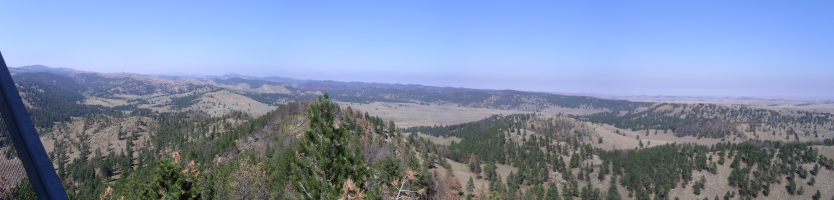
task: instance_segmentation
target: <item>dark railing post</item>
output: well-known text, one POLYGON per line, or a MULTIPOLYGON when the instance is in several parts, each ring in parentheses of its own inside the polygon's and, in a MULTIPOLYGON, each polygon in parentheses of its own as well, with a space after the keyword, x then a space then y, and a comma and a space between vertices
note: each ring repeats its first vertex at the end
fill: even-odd
POLYGON ((33 125, 11 76, 8 68, 0 52, 0 87, 2 98, 0 98, 0 113, 19 157, 35 192, 37 195, 38 199, 68 199, 61 182, 56 173, 52 163, 47 154, 33 125))

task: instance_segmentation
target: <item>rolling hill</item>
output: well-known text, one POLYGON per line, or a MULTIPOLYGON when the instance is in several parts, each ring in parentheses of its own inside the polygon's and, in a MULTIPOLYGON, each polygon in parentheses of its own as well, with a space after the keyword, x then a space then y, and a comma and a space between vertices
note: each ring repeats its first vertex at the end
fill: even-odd
POLYGON ((366 195, 371 199, 393 198, 401 188, 416 192, 405 194, 411 198, 434 199, 461 199, 468 194, 480 199, 490 195, 506 199, 586 199, 619 198, 638 199, 769 198, 784 199, 834 195, 828 186, 832 184, 834 122, 830 113, 809 111, 777 110, 728 105, 644 102, 507 90, 486 90, 410 85, 247 77, 233 74, 219 77, 178 77, 131 74, 108 74, 32 66, 14 69, 14 79, 70 196, 85 199, 101 197, 110 186, 112 194, 129 198, 159 197, 152 195, 189 194, 222 199, 234 197, 257 199, 302 197, 305 191, 299 185, 299 166, 311 164, 303 159, 330 154, 316 154, 310 146, 317 133, 337 128, 345 133, 337 148, 350 147, 345 153, 352 159, 357 178, 356 184, 343 191, 366 195), (174 179, 158 178, 160 170, 169 170, 191 189, 167 188, 180 193, 158 193, 161 182, 174 179))

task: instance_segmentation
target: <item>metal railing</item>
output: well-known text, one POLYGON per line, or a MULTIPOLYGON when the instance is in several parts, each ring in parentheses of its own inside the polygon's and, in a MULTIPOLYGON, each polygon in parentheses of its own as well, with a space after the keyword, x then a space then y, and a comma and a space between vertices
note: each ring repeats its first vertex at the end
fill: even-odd
MULTIPOLYGON (((8 134, 0 137, 8 137, 12 142, 16 155, 23 167, 34 191, 38 199, 68 199, 61 182, 55 171, 52 163, 40 140, 38 133, 31 121, 6 64, 0 52, 0 114, 2 117, 4 127, 8 134)), ((24 177, 21 173, 20 177, 24 177)))

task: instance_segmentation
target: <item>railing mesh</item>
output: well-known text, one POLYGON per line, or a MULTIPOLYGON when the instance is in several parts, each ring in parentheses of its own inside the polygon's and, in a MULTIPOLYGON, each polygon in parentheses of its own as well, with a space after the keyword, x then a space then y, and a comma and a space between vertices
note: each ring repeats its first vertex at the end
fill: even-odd
POLYGON ((0 120, 0 155, 0 180, 0 199, 19 199, 20 194, 21 192, 26 193, 21 190, 31 190, 32 187, 27 178, 26 172, 20 159, 19 159, 13 143, 6 126, 4 120, 0 120))

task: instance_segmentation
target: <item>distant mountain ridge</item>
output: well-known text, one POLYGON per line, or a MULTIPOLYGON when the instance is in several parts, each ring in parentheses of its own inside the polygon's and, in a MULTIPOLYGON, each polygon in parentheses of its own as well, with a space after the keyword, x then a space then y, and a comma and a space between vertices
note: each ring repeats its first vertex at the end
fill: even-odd
MULTIPOLYGON (((566 108, 616 111, 633 109, 638 107, 650 105, 650 103, 603 99, 593 97, 507 90, 490 90, 463 88, 428 86, 413 84, 401 84, 308 80, 303 80, 280 77, 269 77, 263 78, 232 74, 199 78, 157 75, 148 75, 125 73, 99 73, 74 70, 67 68, 54 68, 39 65, 14 68, 15 76, 47 84, 56 85, 44 80, 52 80, 51 75, 38 73, 50 73, 70 78, 83 88, 68 89, 99 98, 128 100, 132 102, 160 102, 152 97, 175 95, 179 96, 191 94, 195 89, 208 85, 229 90, 268 105, 273 105, 298 99, 310 99, 329 91, 331 98, 339 101, 361 103, 386 102, 433 104, 454 104, 468 107, 537 112, 550 108, 566 108)), ((189 106, 183 105, 177 108, 184 108, 189 106)))
MULTIPOLYGON (((352 82, 345 82, 329 80, 314 80, 308 79, 304 80, 285 77, 269 76, 271 77, 257 77, 241 75, 242 74, 231 73, 220 76, 181 73, 165 73, 163 74, 155 74, 160 76, 177 78, 178 77, 202 79, 212 79, 216 82, 225 82, 227 83, 236 82, 235 84, 242 82, 247 82, 242 80, 256 80, 260 81, 257 85, 276 85, 266 83, 262 81, 267 81, 285 84, 304 90, 360 90, 373 87, 385 89, 420 90, 434 94, 450 94, 455 92, 468 91, 496 91, 494 90, 476 89, 464 88, 429 86, 414 84, 401 84, 397 83, 393 84, 388 83, 364 82, 350 81, 352 82), (237 79, 232 81, 224 81, 229 79, 237 79)), ((48 72, 60 75, 66 75, 76 73, 92 73, 68 68, 54 68, 42 65, 31 65, 14 68, 16 73, 31 72, 48 72)), ((140 76, 153 76, 151 75, 137 74, 129 73, 140 76)))
POLYGON ((55 68, 49 67, 42 65, 30 65, 28 66, 24 66, 17 68, 19 69, 34 72, 48 72, 56 74, 66 74, 71 73, 78 70, 76 70, 69 68, 55 68))

